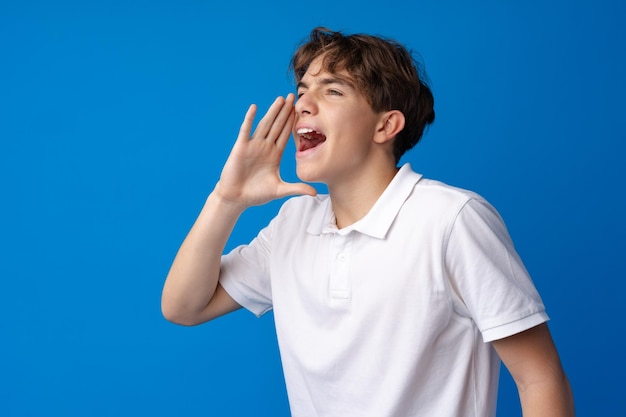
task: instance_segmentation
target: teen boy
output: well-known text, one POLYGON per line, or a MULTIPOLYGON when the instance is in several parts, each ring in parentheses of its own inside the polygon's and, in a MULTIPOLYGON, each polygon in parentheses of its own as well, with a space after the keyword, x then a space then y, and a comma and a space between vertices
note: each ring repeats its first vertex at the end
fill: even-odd
POLYGON ((219 180, 175 258, 163 290, 162 307, 166 319, 185 325, 197 325, 243 307, 260 316, 273 308, 291 410, 295 417, 314 416, 437 416, 494 416, 500 358, 504 362, 518 385, 524 416, 573 416, 572 394, 548 329, 543 304, 519 258, 497 212, 478 195, 421 177, 407 164, 397 169, 399 158, 419 140, 425 127, 434 120, 433 98, 406 49, 393 41, 366 35, 347 36, 318 27, 292 59, 299 97, 277 98, 252 134, 256 106, 251 106, 219 180), (268 226, 250 243, 222 256, 225 244, 240 214, 249 207, 294 194, 304 194, 288 200, 268 226), (314 188, 304 183, 291 184, 281 181, 278 165, 291 132, 296 142, 297 174, 302 181, 326 183, 329 194, 317 196, 314 188))

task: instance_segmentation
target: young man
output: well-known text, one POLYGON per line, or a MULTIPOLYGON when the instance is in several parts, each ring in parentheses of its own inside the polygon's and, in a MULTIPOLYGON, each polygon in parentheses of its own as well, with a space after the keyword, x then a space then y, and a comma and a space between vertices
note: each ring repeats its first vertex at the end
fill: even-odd
POLYGON ((548 329, 545 309, 496 211, 478 195, 421 177, 407 164, 397 169, 400 156, 418 142, 425 127, 434 120, 433 99, 410 54, 396 42, 369 35, 345 35, 318 27, 293 57, 292 64, 298 87, 298 97, 277 98, 252 134, 256 106, 251 106, 219 180, 175 258, 163 290, 162 308, 166 319, 185 325, 197 325, 243 307, 260 316, 273 308, 291 409, 294 417, 323 416, 464 416, 486 417, 495 415, 499 364, 502 359, 518 385, 524 416, 573 416, 573 403, 569 385, 548 329), (287 200, 271 223, 250 243, 222 256, 227 239, 245 208, 295 194, 304 194, 287 200), (329 195, 317 195, 314 188, 304 183, 290 184, 280 180, 279 162, 291 132, 296 142, 297 175, 302 181, 326 183, 329 195))

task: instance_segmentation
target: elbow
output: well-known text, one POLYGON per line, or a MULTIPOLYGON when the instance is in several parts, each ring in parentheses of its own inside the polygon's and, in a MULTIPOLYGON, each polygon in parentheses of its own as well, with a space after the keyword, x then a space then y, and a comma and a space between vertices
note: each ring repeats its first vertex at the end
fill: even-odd
POLYGON ((518 385, 523 410, 541 410, 548 415, 554 416, 575 417, 575 411, 573 396, 569 382, 565 373, 561 371, 551 378, 535 381, 525 384, 518 385))
POLYGON ((185 309, 171 302, 164 298, 162 298, 161 303, 161 312, 164 318, 171 323, 183 326, 193 326, 203 323, 196 315, 192 314, 185 309))

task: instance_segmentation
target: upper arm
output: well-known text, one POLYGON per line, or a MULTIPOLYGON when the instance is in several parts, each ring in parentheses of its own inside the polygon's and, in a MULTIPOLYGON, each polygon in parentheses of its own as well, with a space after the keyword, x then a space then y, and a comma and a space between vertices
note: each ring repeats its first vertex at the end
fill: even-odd
POLYGON ((242 308, 242 306, 235 301, 225 290, 219 282, 214 294, 208 305, 200 314, 200 323, 212 320, 242 308))
POLYGON ((562 367, 558 353, 546 323, 537 326, 512 336, 492 342, 493 346, 515 381, 519 391, 524 415, 535 415, 533 410, 540 410, 544 413, 552 411, 554 416, 574 416, 573 401, 570 386, 562 367))
POLYGON ((561 367, 560 360, 550 333, 547 324, 545 323, 503 339, 492 341, 493 345, 496 351, 516 382, 523 385, 531 383, 533 379, 547 372, 555 371, 560 371, 561 367))

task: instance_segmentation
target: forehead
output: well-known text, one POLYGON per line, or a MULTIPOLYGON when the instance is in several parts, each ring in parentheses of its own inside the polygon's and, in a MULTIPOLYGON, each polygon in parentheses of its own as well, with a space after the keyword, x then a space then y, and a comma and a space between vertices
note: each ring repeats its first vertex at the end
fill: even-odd
POLYGON ((328 69, 324 64, 324 54, 315 58, 308 67, 298 84, 299 87, 303 84, 308 85, 309 83, 320 82, 327 84, 332 83, 343 84, 352 88, 357 89, 357 84, 352 76, 345 69, 341 69, 331 72, 328 69))

